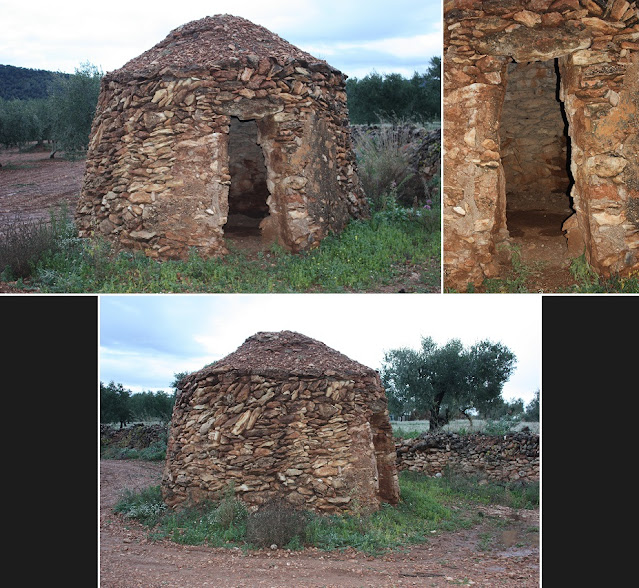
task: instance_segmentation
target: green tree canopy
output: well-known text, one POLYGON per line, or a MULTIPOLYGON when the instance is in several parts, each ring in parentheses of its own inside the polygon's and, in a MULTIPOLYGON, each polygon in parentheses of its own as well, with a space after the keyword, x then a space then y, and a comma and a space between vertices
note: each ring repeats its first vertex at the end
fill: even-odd
POLYGON ((145 391, 133 394, 130 390, 124 388, 122 384, 111 382, 107 385, 100 382, 100 423, 106 423, 119 422, 121 427, 132 421, 149 421, 158 420, 166 423, 171 419, 173 407, 175 402, 175 392, 169 394, 163 391, 154 392, 150 391, 145 391))
POLYGON ((346 81, 350 121, 354 124, 375 124, 383 120, 396 119, 421 122, 441 119, 441 57, 432 57, 427 71, 423 73, 414 72, 412 78, 408 79, 397 73, 381 75, 375 71, 361 79, 351 78, 346 81))
POLYGON ((66 152, 67 157, 84 156, 88 145, 89 136, 99 94, 102 72, 90 63, 85 63, 76 69, 75 74, 61 74, 51 77, 48 81, 43 78, 38 78, 42 84, 47 84, 46 98, 0 99, 0 144, 10 147, 23 145, 36 141, 41 144, 52 139, 55 143, 54 151, 61 150, 66 152))
POLYGON ((390 351, 385 354, 380 376, 389 396, 389 411, 394 414, 411 414, 420 413, 428 415, 431 430, 439 429, 460 413, 470 418, 470 411, 489 412, 492 405, 502 403, 501 394, 504 385, 514 370, 516 356, 502 344, 484 340, 466 349, 457 338, 440 347, 429 337, 422 339, 421 350, 402 348, 390 351))
POLYGON ((120 429, 129 422, 131 417, 130 402, 131 391, 124 388, 122 384, 115 384, 112 380, 107 386, 100 382, 100 423, 120 422, 120 429))
POLYGON ((60 149, 69 152, 78 152, 84 154, 87 148, 93 119, 99 94, 101 80, 103 73, 95 66, 87 62, 82 64, 75 70, 75 74, 68 77, 55 80, 52 86, 50 100, 52 105, 53 121, 53 136, 60 149))

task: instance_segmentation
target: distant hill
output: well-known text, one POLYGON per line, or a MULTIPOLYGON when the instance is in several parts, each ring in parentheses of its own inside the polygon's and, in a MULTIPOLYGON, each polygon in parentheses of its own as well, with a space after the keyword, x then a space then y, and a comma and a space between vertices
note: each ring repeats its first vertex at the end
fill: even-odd
POLYGON ((48 98, 50 88, 54 80, 60 77, 68 77, 69 74, 44 70, 24 68, 8 65, 0 65, 0 98, 11 100, 12 99, 25 99, 48 98))

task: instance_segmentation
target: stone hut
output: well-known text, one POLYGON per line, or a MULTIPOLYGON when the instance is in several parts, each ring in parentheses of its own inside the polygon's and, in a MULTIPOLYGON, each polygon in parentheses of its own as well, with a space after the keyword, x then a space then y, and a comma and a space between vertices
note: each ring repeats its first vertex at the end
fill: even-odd
POLYGON ((172 507, 218 497, 231 486, 246 505, 257 506, 272 498, 284 498, 296 506, 326 513, 347 511, 355 507, 376 510, 382 502, 394 504, 399 501, 396 455, 388 414, 386 396, 377 373, 313 339, 291 331, 261 332, 249 338, 234 353, 186 377, 180 382, 169 433, 166 462, 162 482, 164 501, 172 507))
POLYGON ((557 230, 564 233, 569 256, 583 255, 600 275, 626 275, 639 270, 639 16, 636 0, 444 0, 444 72, 444 286, 461 290, 499 274, 498 245, 509 239, 509 211, 532 210, 558 215, 557 230))
POLYGON ((368 217, 368 206, 358 181, 348 119, 345 85, 346 76, 326 63, 297 48, 266 29, 237 16, 219 15, 191 22, 176 29, 154 47, 103 78, 91 134, 85 176, 76 215, 80 236, 100 235, 126 248, 139 249, 156 258, 184 258, 193 247, 205 257, 227 253, 224 236, 237 231, 259 234, 266 243, 277 242, 294 253, 317 245, 329 232, 340 232, 351 218, 368 217))

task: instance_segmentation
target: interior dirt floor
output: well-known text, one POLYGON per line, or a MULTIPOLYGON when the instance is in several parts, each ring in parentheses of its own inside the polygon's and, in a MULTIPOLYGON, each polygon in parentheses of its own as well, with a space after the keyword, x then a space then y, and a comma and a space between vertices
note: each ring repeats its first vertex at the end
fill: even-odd
POLYGON ((508 227, 514 244, 520 248, 521 261, 528 268, 531 273, 529 280, 531 291, 538 292, 552 292, 568 288, 576 283, 570 272, 571 259, 568 255, 567 240, 561 230, 562 225, 571 213, 563 213, 532 210, 529 211, 512 211, 509 215, 508 227))
POLYGON ((312 548, 301 551, 275 550, 242 551, 238 548, 230 549, 179 545, 165 540, 153 542, 148 539, 146 529, 111 510, 125 489, 139 490, 160 483, 163 464, 136 460, 100 460, 100 511, 99 562, 100 586, 104 588, 157 587, 241 587, 252 586, 305 588, 310 587, 439 587, 459 585, 489 587, 539 587, 539 510, 516 510, 500 506, 478 506, 485 522, 467 530, 436 533, 423 545, 373 558, 350 547, 342 552, 326 552, 312 548))
POLYGON ((510 244, 519 254, 522 269, 505 270, 499 278, 504 280, 513 279, 516 272, 521 272, 525 277, 526 291, 539 293, 569 291, 577 282, 570 272, 571 259, 568 255, 567 240, 561 230, 562 223, 570 216, 571 211, 559 212, 555 210, 507 210, 507 226, 510 236, 510 244))

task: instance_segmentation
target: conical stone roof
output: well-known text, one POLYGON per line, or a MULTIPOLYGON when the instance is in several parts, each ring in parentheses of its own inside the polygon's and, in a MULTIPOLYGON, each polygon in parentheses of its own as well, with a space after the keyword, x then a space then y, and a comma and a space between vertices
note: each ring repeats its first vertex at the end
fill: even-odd
POLYGON ((162 41, 139 56, 126 63, 123 67, 108 74, 111 78, 129 77, 146 78, 167 74, 178 75, 193 75, 199 72, 218 68, 246 66, 256 68, 267 58, 283 66, 297 61, 302 67, 309 66, 311 70, 339 72, 325 62, 296 47, 265 28, 240 17, 225 14, 207 17, 185 24, 175 29, 162 41))
POLYGON ((200 380, 210 374, 235 370, 244 373, 273 377, 290 376, 338 376, 349 377, 376 374, 374 370, 349 358, 341 353, 316 340, 296 332, 286 330, 278 332, 260 332, 250 337, 234 352, 186 378, 187 381, 200 380))

